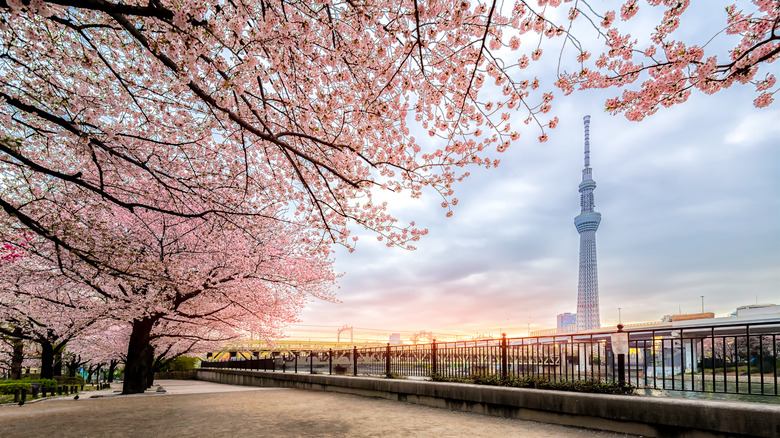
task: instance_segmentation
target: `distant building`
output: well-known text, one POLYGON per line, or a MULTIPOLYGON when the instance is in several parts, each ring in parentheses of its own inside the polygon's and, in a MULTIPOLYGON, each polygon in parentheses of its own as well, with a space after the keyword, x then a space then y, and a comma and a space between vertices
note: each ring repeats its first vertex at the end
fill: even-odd
POLYGON ((577 314, 568 313, 557 314, 557 329, 566 329, 570 327, 576 327, 577 323, 577 314))
POLYGON ((738 307, 730 316, 742 317, 747 316, 754 316, 776 314, 780 313, 780 306, 775 304, 755 304, 753 305, 747 305, 738 307))
POLYGON ((389 337, 389 343, 392 345, 400 345, 401 343, 401 337, 400 333, 391 333, 389 337))

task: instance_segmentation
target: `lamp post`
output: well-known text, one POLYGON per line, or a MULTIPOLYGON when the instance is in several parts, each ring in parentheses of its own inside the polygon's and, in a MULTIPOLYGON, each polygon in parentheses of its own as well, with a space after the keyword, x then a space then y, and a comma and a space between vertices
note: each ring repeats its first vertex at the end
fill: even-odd
POLYGON ((625 354, 628 353, 628 333, 623 332, 623 324, 617 324, 617 332, 612 334, 611 339, 612 352, 617 355, 618 379, 620 386, 625 385, 625 354))
POLYGON ((704 313, 704 296, 700 296, 701 298, 701 313, 704 313))

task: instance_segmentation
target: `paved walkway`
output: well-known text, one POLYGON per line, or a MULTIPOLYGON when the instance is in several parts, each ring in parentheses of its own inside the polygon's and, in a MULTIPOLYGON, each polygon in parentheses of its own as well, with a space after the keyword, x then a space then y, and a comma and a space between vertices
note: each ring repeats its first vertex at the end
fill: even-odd
POLYGON ((162 380, 158 382, 167 392, 158 394, 156 385, 144 395, 120 396, 115 393, 121 386, 101 391, 82 393, 78 401, 71 396, 22 405, 0 405, 0 437, 177 437, 181 436, 338 437, 505 437, 551 438, 582 437, 630 437, 626 435, 450 411, 381 399, 334 393, 275 388, 261 388, 225 385, 210 382, 162 380))

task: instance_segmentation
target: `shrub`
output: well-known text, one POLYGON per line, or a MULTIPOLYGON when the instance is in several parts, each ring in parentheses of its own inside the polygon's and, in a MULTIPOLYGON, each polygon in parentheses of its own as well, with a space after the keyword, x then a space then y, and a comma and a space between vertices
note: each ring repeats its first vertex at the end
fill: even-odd
POLYGON ((465 379, 461 379, 457 378, 444 376, 443 374, 439 373, 433 373, 428 377, 430 377, 432 381, 443 382, 466 383, 470 383, 465 381, 465 379))
POLYGON ((11 383, 0 383, 0 394, 14 394, 16 390, 25 390, 29 392, 31 391, 31 387, 30 383, 18 381, 11 381, 11 383))
POLYGON ((73 377, 69 376, 55 376, 55 380, 61 385, 82 385, 86 382, 82 376, 77 376, 73 377))
POLYGON ((500 386, 504 383, 502 379, 498 376, 494 374, 482 373, 476 373, 471 375, 470 379, 472 383, 477 384, 483 385, 500 386))
POLYGON ((40 383, 44 389, 45 388, 48 391, 52 391, 56 390, 57 386, 57 384, 56 380, 52 379, 37 379, 35 380, 31 380, 30 383, 40 383))
POLYGON ((194 370, 197 364, 200 359, 195 357, 180 356, 166 362, 160 369, 159 372, 178 371, 187 371, 194 370))
POLYGON ((502 386, 520 388, 528 388, 565 391, 610 394, 630 394, 634 392, 635 388, 632 384, 621 384, 617 382, 612 382, 597 380, 576 380, 572 381, 562 380, 552 380, 544 376, 526 376, 522 377, 512 376, 503 379, 499 376, 494 374, 476 373, 467 378, 461 378, 445 377, 439 373, 435 373, 430 376, 432 381, 460 383, 468 383, 497 386, 502 386))

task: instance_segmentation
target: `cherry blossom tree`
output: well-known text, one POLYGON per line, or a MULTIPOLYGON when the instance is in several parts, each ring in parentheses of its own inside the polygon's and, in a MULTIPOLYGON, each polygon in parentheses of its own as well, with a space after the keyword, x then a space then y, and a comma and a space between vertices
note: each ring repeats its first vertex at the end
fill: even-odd
POLYGON ((20 257, 19 253, 17 248, 10 244, 4 244, 2 249, 0 253, 0 263, 7 263, 19 257, 20 257))
MULTIPOLYGON (((9 273, 18 271, 23 278, 13 281, 12 293, 6 296, 10 308, 27 316, 35 309, 40 320, 49 315, 47 327, 51 328, 53 315, 64 318, 74 309, 84 325, 111 320, 129 327, 122 345, 126 346, 125 393, 143 392, 151 378, 154 361, 254 332, 268 336, 277 335, 281 326, 294 320, 307 298, 332 299, 331 289, 336 277, 332 272, 329 246, 320 244, 321 234, 280 217, 274 219, 240 216, 228 221, 222 218, 185 218, 152 212, 127 213, 119 209, 98 222, 102 228, 93 235, 85 234, 82 238, 94 254, 113 254, 113 268, 109 270, 88 263, 77 255, 57 248, 50 240, 38 239, 28 244, 25 257, 1 269, 9 273), (35 273, 47 281, 33 281, 32 263, 40 267, 35 273), (49 306, 61 306, 58 312, 46 311, 49 306), (30 300, 38 300, 48 306, 38 306, 30 300)), ((81 354, 81 361, 87 361, 93 355, 81 354)))
MULTIPOLYGON (((181 345, 195 346, 200 343, 231 339, 254 331, 271 337, 284 324, 294 321, 308 296, 331 300, 330 290, 335 279, 330 266, 330 250, 318 242, 317 235, 283 225, 283 221, 268 221, 264 235, 249 235, 242 231, 250 226, 231 223, 190 219, 173 224, 163 220, 154 234, 157 240, 147 239, 149 252, 156 260, 149 262, 151 272, 143 277, 160 276, 153 282, 120 280, 135 291, 133 295, 143 313, 134 312, 125 373, 125 392, 138 391, 133 385, 149 378, 155 358, 181 353, 181 345), (137 350, 145 363, 137 364, 133 359, 137 350)), ((256 233, 258 219, 253 219, 256 233)))
POLYGON ((711 93, 735 84, 753 84, 759 92, 755 105, 770 105, 777 90, 774 75, 760 76, 760 69, 778 58, 778 2, 757 0, 729 8, 700 43, 673 40, 689 6, 688 0, 648 0, 647 8, 632 0, 612 8, 586 1, 540 0, 510 4, 461 0, 333 2, 269 0, 205 1, 0 0, 0 199, 2 240, 19 249, 26 232, 43 238, 41 254, 96 304, 93 311, 133 324, 128 343, 126 392, 141 392, 154 354, 153 337, 188 326, 209 327, 213 334, 229 336, 255 326, 267 330, 293 318, 307 294, 322 296, 334 278, 328 263, 329 244, 355 247, 354 226, 367 228, 387 244, 410 248, 428 231, 394 219, 389 205, 374 200, 379 191, 400 192, 419 198, 426 190, 438 195, 448 216, 457 202, 453 188, 473 167, 496 167, 499 154, 520 138, 523 123, 534 126, 534 137, 543 142, 559 120, 550 113, 558 88, 565 94, 577 89, 616 87, 621 96, 607 101, 606 108, 637 121, 665 106, 681 103, 696 89, 711 93), (642 11, 661 11, 649 43, 642 45, 621 28, 635 25, 642 11), (735 38, 716 48, 705 43, 721 31, 735 38), (554 70, 545 61, 555 58, 560 68, 552 81, 537 72, 554 70))
POLYGON ((8 370, 8 375, 10 379, 21 379, 22 369, 22 365, 24 358, 25 345, 21 337, 22 331, 20 327, 9 327, 5 329, 12 335, 0 332, 0 364, 2 364, 4 369, 8 370))
POLYGON ((84 294, 84 285, 72 281, 47 265, 41 263, 41 258, 26 250, 24 256, 13 263, 0 267, 0 291, 0 334, 20 342, 33 342, 39 345, 42 378, 52 378, 55 374, 54 365, 55 357, 61 354, 69 341, 84 332, 97 321, 106 316, 100 314, 101 307, 97 306, 91 296, 84 294))
POLYGON ((118 365, 125 362, 127 351, 127 345, 132 325, 126 322, 121 322, 114 320, 103 320, 94 325, 94 329, 73 339, 68 345, 68 350, 86 358, 91 365, 98 366, 105 365, 107 380, 113 382, 114 373, 118 365))
MULTIPOLYGON (((649 8, 641 7, 638 0, 628 0, 619 9, 620 24, 614 10, 594 15, 590 3, 576 0, 569 13, 570 20, 587 20, 604 40, 607 47, 597 58, 591 60, 591 50, 574 41, 580 68, 575 72, 561 74, 557 86, 569 94, 575 86, 582 89, 615 87, 623 90, 622 95, 606 101, 606 110, 612 113, 623 113, 631 120, 640 120, 662 108, 685 102, 694 90, 711 94, 736 84, 753 84, 759 94, 754 101, 755 107, 765 107, 772 103, 778 90, 775 74, 769 73, 760 76, 761 66, 776 61, 780 55, 780 2, 773 0, 756 0, 732 4, 724 8, 722 26, 713 25, 711 33, 702 35, 698 41, 682 41, 675 38, 676 31, 688 21, 698 17, 684 16, 692 4, 689 0, 647 0, 649 8), (650 34, 649 41, 641 42, 620 28, 635 28, 643 9, 663 9, 662 17, 650 34), (718 45, 719 36, 735 36, 718 45), (638 87, 633 84, 643 80, 638 87)), ((561 2, 539 1, 543 3, 555 4, 561 2)), ((716 8, 708 3, 706 8, 716 8)))

